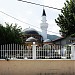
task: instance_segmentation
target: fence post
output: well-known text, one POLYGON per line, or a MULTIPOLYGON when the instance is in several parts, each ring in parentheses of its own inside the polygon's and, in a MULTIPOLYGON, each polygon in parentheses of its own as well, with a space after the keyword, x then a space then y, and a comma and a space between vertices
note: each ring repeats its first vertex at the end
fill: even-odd
POLYGON ((62 59, 66 59, 67 58, 66 54, 67 56, 66 52, 67 50, 66 46, 62 46, 61 51, 61 57, 62 59))
POLYGON ((36 57, 36 45, 34 41, 32 47, 33 58, 35 61, 36 57))
POLYGON ((71 45, 71 59, 75 60, 75 45, 71 45))

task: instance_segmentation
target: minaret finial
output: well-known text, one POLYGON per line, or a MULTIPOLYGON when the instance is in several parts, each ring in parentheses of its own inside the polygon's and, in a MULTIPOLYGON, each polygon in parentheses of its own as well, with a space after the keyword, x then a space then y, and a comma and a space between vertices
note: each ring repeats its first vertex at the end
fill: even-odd
POLYGON ((45 10, 43 5, 43 12, 42 16, 46 16, 45 10))

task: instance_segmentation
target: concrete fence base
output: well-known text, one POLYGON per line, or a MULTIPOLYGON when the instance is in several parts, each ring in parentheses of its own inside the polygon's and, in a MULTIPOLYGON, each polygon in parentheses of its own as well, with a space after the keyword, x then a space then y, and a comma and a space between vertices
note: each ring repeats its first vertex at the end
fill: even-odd
POLYGON ((75 75, 75 61, 73 60, 10 60, 8 61, 4 60, 0 60, 0 75, 75 75))

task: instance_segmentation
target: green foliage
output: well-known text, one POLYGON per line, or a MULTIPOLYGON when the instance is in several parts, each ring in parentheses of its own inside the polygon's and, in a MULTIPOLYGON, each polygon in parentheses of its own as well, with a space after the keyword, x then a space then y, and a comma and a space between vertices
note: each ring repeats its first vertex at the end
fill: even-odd
POLYGON ((16 26, 18 25, 16 23, 13 27, 13 24, 10 24, 10 26, 7 22, 6 24, 5 22, 6 26, 5 28, 4 26, 0 24, 0 44, 11 43, 21 43, 22 41, 23 40, 19 37, 22 35, 21 30, 21 28, 16 26))
POLYGON ((61 28, 60 32, 61 32, 63 36, 68 36, 75 33, 75 0, 69 0, 71 1, 66 0, 66 3, 63 4, 66 5, 62 8, 61 12, 62 13, 58 15, 60 16, 56 19, 55 20, 55 21, 60 28, 61 28))

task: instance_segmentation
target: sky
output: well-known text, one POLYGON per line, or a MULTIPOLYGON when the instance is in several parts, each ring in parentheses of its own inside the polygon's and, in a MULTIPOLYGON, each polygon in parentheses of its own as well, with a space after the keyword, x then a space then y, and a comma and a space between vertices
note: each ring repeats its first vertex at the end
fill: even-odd
MULTIPOLYGON (((16 24, 15 23, 22 27, 22 30, 26 29, 24 28, 29 28, 30 27, 36 29, 37 31, 41 31, 40 26, 40 25, 42 18, 43 7, 42 6, 38 6, 30 4, 16 0, 0 0, 0 24, 1 22, 4 26, 4 22, 6 22, 10 24, 12 23, 16 24), (1 12, 1 11, 9 15, 18 19, 22 21, 23 22, 21 22, 6 15, 2 13, 1 12)), ((58 34, 60 29, 55 22, 55 19, 59 16, 57 15, 62 13, 60 12, 62 11, 58 10, 45 7, 44 8, 46 13, 46 17, 48 25, 47 33, 51 35, 56 35, 61 36, 58 34)), ((40 4, 42 4, 48 6, 57 8, 62 9, 63 6, 64 8, 64 2, 65 4, 66 0, 24 0, 26 1, 35 3, 40 4)))

